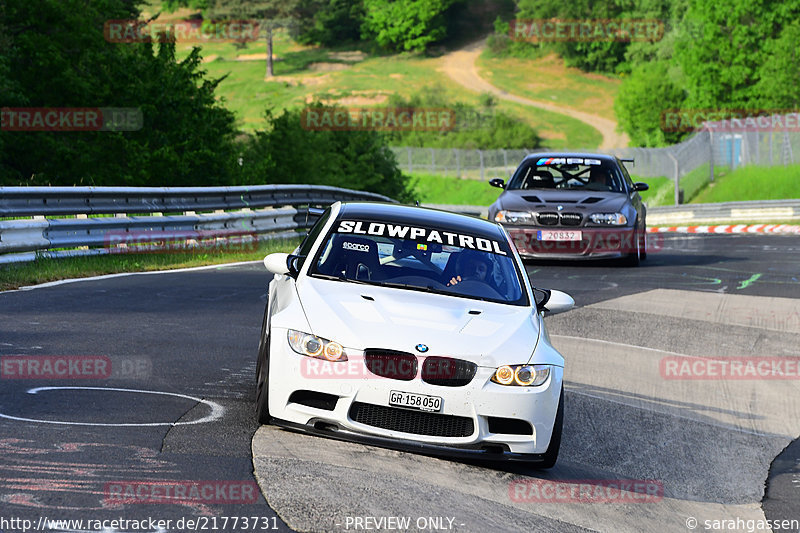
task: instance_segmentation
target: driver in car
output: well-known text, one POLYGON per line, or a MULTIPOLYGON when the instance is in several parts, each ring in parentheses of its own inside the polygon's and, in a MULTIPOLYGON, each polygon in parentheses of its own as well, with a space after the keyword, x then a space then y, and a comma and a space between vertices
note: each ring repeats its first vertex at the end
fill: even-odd
POLYGON ((491 269, 491 264, 489 260, 481 254, 465 250, 461 252, 456 262, 456 274, 447 282, 446 286, 453 286, 462 281, 472 280, 481 282, 485 281, 491 269))

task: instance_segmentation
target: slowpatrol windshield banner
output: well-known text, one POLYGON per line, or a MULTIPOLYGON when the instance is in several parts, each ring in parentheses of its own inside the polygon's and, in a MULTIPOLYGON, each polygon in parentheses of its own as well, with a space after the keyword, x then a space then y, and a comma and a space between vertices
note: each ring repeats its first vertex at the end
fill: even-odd
POLYGON ((341 220, 338 224, 337 233, 406 239, 421 242, 454 246, 503 255, 508 255, 499 241, 483 237, 447 231, 408 225, 367 221, 341 220))

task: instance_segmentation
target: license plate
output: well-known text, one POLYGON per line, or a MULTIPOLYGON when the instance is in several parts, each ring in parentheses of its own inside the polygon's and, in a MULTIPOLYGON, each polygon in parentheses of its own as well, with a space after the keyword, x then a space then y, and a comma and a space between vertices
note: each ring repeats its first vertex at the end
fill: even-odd
POLYGON ((434 412, 440 412, 442 405, 442 398, 440 397, 419 394, 396 391, 390 391, 389 405, 434 412))
POLYGON ((541 230, 537 232, 537 240, 542 241, 581 241, 582 235, 580 231, 557 231, 541 230))

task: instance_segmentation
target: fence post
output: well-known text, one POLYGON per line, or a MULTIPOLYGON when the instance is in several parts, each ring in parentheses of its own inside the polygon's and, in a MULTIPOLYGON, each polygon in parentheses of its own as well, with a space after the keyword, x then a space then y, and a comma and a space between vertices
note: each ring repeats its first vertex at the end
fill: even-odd
POLYGON ((480 175, 482 182, 485 178, 484 169, 484 155, 482 150, 478 150, 480 161, 480 175))
POLYGON ((710 182, 713 183, 714 181, 714 150, 713 135, 713 131, 709 130, 709 149, 710 155, 709 153, 710 177, 710 182))
POLYGON ((755 134, 756 140, 756 162, 755 164, 760 166, 760 132, 756 130, 755 134))
POLYGON ((773 167, 773 133, 772 129, 770 129, 769 136, 769 165, 773 167))
POLYGON ((671 153, 667 151, 667 155, 673 160, 674 166, 674 201, 675 205, 680 205, 679 180, 679 166, 678 159, 671 153))

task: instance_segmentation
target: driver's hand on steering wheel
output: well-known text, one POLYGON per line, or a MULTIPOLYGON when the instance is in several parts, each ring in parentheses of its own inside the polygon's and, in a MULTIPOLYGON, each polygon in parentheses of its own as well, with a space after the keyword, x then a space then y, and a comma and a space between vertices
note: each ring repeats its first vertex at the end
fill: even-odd
POLYGON ((462 277, 459 275, 452 277, 448 283, 447 282, 446 286, 453 286, 462 281, 462 277))

